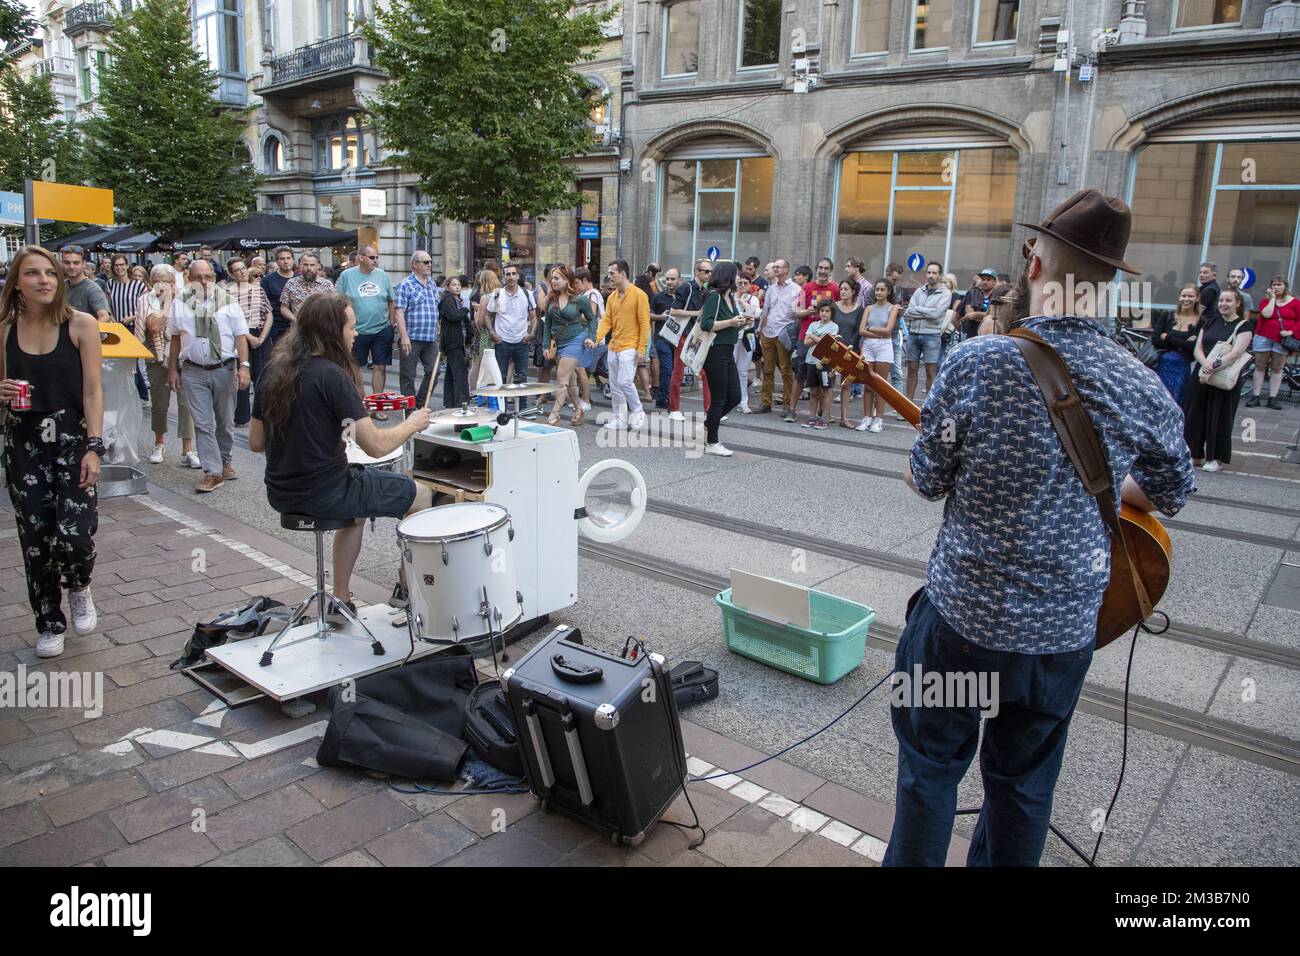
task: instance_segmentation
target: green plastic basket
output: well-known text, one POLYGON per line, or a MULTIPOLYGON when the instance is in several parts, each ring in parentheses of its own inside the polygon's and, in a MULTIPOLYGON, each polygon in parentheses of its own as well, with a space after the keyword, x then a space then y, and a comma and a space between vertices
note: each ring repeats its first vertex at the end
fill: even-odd
POLYGON ((727 646, 729 650, 787 672, 824 684, 833 683, 858 666, 864 656, 868 629, 875 616, 874 610, 867 606, 810 588, 810 630, 791 625, 780 625, 750 614, 747 610, 732 603, 732 590, 728 588, 717 595, 715 600, 721 610, 727 646))

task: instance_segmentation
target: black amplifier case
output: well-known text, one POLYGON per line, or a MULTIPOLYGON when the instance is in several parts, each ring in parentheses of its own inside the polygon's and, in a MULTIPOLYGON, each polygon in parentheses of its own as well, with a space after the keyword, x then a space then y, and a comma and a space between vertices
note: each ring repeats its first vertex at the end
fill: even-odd
POLYGON ((614 841, 637 845, 682 791, 686 762, 677 709, 666 669, 658 655, 643 655, 634 662, 582 646, 578 631, 561 625, 501 676, 526 763, 532 790, 545 806, 611 835, 614 841))

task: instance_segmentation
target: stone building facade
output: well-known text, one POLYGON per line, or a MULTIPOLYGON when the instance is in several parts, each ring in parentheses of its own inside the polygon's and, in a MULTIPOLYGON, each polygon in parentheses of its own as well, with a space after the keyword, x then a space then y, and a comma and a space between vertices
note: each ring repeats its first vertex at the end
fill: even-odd
POLYGON ((1130 259, 1145 267, 1157 301, 1171 301, 1202 258, 1295 276, 1300 214, 1300 5, 1292 0, 689 0, 629 0, 624 15, 623 173, 619 205, 623 254, 638 268, 651 260, 682 267, 714 246, 721 257, 787 257, 793 264, 856 255, 878 276, 888 262, 940 261, 964 283, 982 266, 1013 274, 1027 231, 1015 223, 1038 220, 1066 195, 1088 184, 1129 198, 1136 212, 1130 259))

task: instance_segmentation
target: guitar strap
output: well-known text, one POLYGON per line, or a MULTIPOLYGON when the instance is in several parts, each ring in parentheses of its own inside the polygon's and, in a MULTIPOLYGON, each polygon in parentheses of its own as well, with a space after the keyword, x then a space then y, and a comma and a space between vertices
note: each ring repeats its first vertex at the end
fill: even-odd
POLYGON ((1108 459, 1095 426, 1074 387, 1068 368, 1058 352, 1031 329, 1017 328, 1009 332, 1023 356, 1042 394, 1053 426, 1085 489, 1096 501, 1117 553, 1122 555, 1131 576, 1134 589, 1144 619, 1149 618, 1154 609, 1131 555, 1120 523, 1108 459))

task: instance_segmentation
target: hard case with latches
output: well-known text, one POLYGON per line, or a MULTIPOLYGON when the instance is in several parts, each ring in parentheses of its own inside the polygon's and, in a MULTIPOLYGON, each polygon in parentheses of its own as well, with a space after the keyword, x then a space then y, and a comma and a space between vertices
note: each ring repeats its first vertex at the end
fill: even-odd
POLYGON ((687 766, 677 710, 666 669, 658 655, 644 655, 633 661, 582 646, 579 632, 561 625, 516 664, 501 674, 533 790, 548 808, 574 818, 612 836, 614 841, 637 845, 682 791, 687 766))

